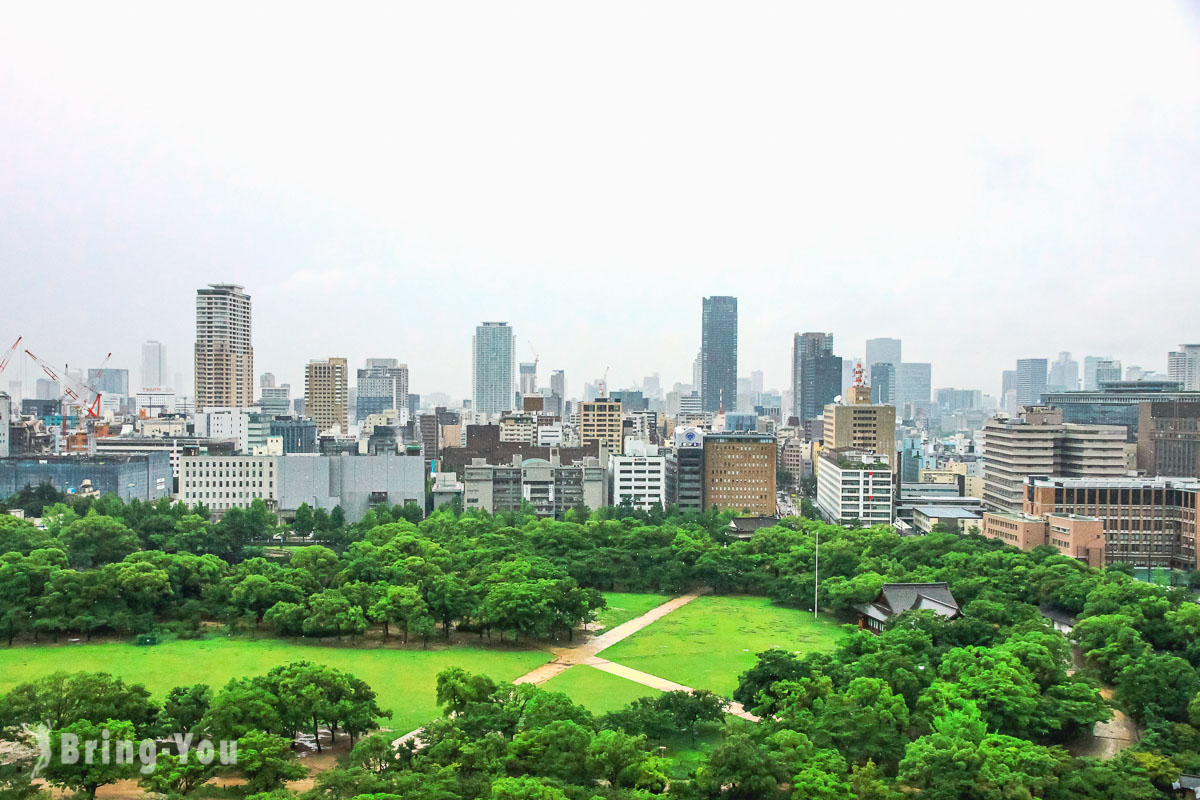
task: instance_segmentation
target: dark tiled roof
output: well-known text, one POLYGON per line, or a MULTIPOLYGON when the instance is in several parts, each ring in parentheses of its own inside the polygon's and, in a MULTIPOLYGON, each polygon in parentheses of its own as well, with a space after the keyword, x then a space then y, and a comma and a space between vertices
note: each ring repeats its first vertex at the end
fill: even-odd
POLYGON ((946 582, 937 583, 906 583, 884 584, 873 605, 882 607, 891 616, 916 608, 930 608, 946 616, 956 616, 961 610, 949 590, 946 582))

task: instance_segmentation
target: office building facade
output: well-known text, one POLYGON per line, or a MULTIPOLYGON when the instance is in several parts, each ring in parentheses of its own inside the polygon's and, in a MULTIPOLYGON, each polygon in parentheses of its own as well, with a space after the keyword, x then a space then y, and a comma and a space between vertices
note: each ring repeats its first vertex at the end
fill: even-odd
POLYGON ((816 418, 827 404, 831 403, 841 394, 842 370, 842 359, 833 354, 833 333, 807 332, 795 334, 793 339, 792 370, 793 415, 798 417, 802 422, 816 418))
POLYGON ((305 367, 305 387, 306 415, 314 421, 321 433, 332 431, 341 434, 348 433, 348 359, 335 357, 324 360, 312 360, 305 367))
POLYGON ((864 526, 891 523, 893 518, 893 474, 886 460, 878 454, 849 448, 822 448, 817 461, 817 509, 825 520, 839 525, 855 520, 864 526))
POLYGON ((1042 401, 1042 397, 1046 392, 1046 386, 1048 371, 1048 361, 1044 358, 1018 359, 1015 374, 1016 403, 1019 407, 1039 405, 1042 401))
POLYGON ((390 410, 403 411, 408 410, 409 383, 409 371, 406 365, 393 358, 372 358, 365 361, 365 368, 357 369, 355 405, 356 419, 363 421, 368 415, 382 413, 390 410))
POLYGON ((601 444, 611 453, 621 453, 623 445, 623 416, 621 403, 608 400, 597 400, 580 404, 579 426, 581 444, 586 447, 601 444))
POLYGON ((739 433, 709 433, 703 438, 704 478, 704 508, 731 509, 737 511, 746 511, 759 516, 770 516, 776 513, 777 444, 774 435, 739 433))

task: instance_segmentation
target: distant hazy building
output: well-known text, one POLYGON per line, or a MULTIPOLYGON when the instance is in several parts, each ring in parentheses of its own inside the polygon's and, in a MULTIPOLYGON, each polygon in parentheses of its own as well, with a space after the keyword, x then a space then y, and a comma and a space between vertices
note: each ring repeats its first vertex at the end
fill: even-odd
POLYGON ((281 437, 283 454, 317 453, 317 426, 313 420, 303 417, 288 416, 280 415, 273 418, 269 425, 269 435, 273 437, 281 437))
POLYGON ((335 431, 343 434, 348 431, 348 398, 347 375, 348 367, 346 358, 333 357, 325 360, 312 360, 305 367, 305 395, 307 415, 317 424, 319 432, 335 431))
POLYGON ((365 368, 357 369, 355 406, 356 418, 363 421, 368 415, 381 413, 389 410, 408 411, 409 380, 408 366, 393 358, 368 358, 365 363, 365 368))
POLYGON ((473 376, 472 409, 475 413, 492 415, 512 410, 514 402, 514 345, 513 332, 506 322, 483 322, 476 330, 473 340, 472 363, 473 376))
POLYGON ((893 366, 894 370, 898 373, 902 359, 902 344, 900 339, 892 338, 875 338, 866 340, 864 367, 869 370, 875 364, 889 364, 893 366))
POLYGON ((164 345, 157 341, 151 340, 143 343, 142 348, 141 375, 140 374, 141 383, 139 388, 146 389, 154 388, 158 389, 167 388, 167 368, 164 345))
POLYGON ((1083 364, 1082 390, 1087 391, 1095 390, 1099 388, 1096 375, 1097 368, 1100 362, 1110 360, 1109 357, 1095 356, 1085 356, 1083 364))
POLYGON ((556 395, 560 398, 566 398, 565 371, 560 369, 551 371, 550 380, 551 395, 556 395))
POLYGON ((794 334, 792 360, 792 382, 793 402, 792 415, 799 417, 802 422, 816 418, 827 404, 833 402, 842 391, 842 359, 833 354, 833 333, 807 332, 794 334))
POLYGON ((0 458, 7 458, 10 454, 10 427, 13 416, 13 407, 12 398, 6 393, 0 392, 0 458))
POLYGON ((704 411, 716 412, 723 404, 726 410, 735 410, 737 403, 737 374, 738 318, 737 298, 728 296, 703 297, 701 360, 701 396, 704 411))
POLYGON ((129 396, 129 374, 127 369, 103 368, 89 368, 87 374, 87 385, 99 393, 125 396, 129 396))
POLYGON ((900 365, 898 380, 898 404, 902 407, 907 404, 922 403, 930 403, 932 391, 931 364, 923 362, 905 362, 900 365))
POLYGON ((1018 359, 1015 378, 1016 402, 1020 407, 1039 405, 1042 401, 1042 396, 1046 391, 1048 368, 1047 359, 1042 358, 1018 359))
POLYGON ((231 284, 211 284, 206 288, 198 289, 196 301, 196 338, 194 351, 195 373, 194 405, 197 412, 209 407, 248 407, 254 402, 254 371, 250 296, 244 293, 242 286, 231 284))
POLYGON ((1071 353, 1063 351, 1059 353, 1058 359, 1050 364, 1047 391, 1071 391, 1079 389, 1079 364, 1071 358, 1071 353))
POLYGON ((1097 362, 1095 375, 1098 388, 1103 388, 1105 384, 1118 382, 1122 381, 1123 375, 1122 364, 1120 360, 1110 359, 1097 362))
POLYGON ((290 384, 284 384, 280 386, 264 386, 260 388, 260 394, 259 405, 263 413, 275 416, 289 415, 291 409, 290 384))
POLYGON ((1144 380, 1135 382, 1107 381, 1101 389, 1070 392, 1050 392, 1045 395, 1044 402, 1061 410, 1065 423, 1120 425, 1127 429, 1127 440, 1133 442, 1139 438, 1139 405, 1145 402, 1183 404, 1200 403, 1200 392, 1183 392, 1177 382, 1144 380))
POLYGON ((1179 382, 1184 390, 1200 390, 1200 344, 1181 344, 1178 351, 1173 351, 1168 354, 1168 379, 1179 382))
POLYGON ((978 390, 963 390, 952 388, 942 388, 937 390, 936 397, 937 404, 942 411, 948 412, 974 410, 982 407, 982 392, 978 390))
POLYGON ((537 394, 538 390, 537 383, 537 362, 522 362, 519 366, 519 391, 522 396, 528 396, 537 394))
POLYGON ((869 366, 869 376, 872 393, 872 403, 896 406, 897 391, 896 376, 896 365, 892 363, 874 363, 869 366))

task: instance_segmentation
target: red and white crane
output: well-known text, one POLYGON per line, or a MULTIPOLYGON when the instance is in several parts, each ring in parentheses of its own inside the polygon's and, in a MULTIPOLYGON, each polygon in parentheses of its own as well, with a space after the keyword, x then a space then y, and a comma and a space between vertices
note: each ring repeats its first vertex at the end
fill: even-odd
MULTIPOLYGON (((92 387, 68 375, 65 369, 59 374, 58 369, 26 348, 25 353, 53 380, 59 383, 63 390, 65 396, 84 413, 90 418, 99 418, 101 397, 99 393, 92 387)), ((112 356, 111 351, 104 360, 103 364, 106 365, 112 356)), ((103 365, 96 376, 97 382, 103 371, 103 365)))
POLYGON ((2 374, 8 365, 12 355, 17 349, 23 337, 19 335, 13 344, 0 360, 0 374, 2 374))

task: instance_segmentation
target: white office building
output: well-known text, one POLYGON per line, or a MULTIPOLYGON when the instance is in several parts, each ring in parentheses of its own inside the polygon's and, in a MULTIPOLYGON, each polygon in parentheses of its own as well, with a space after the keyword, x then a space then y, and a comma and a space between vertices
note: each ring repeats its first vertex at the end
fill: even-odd
POLYGON ((235 439, 238 452, 245 453, 250 452, 250 424, 251 410, 243 408, 210 408, 196 413, 194 423, 195 436, 218 440, 235 439))
POLYGON ((614 505, 620 504, 627 500, 635 509, 648 510, 656 506, 665 508, 667 504, 666 491, 666 455, 659 455, 658 446, 627 436, 623 454, 609 456, 609 469, 611 477, 611 498, 614 505))
POLYGON ((870 452, 848 448, 831 448, 822 450, 817 462, 817 507, 823 518, 832 523, 843 524, 856 519, 864 526, 891 523, 893 518, 892 474, 885 457, 870 452))

